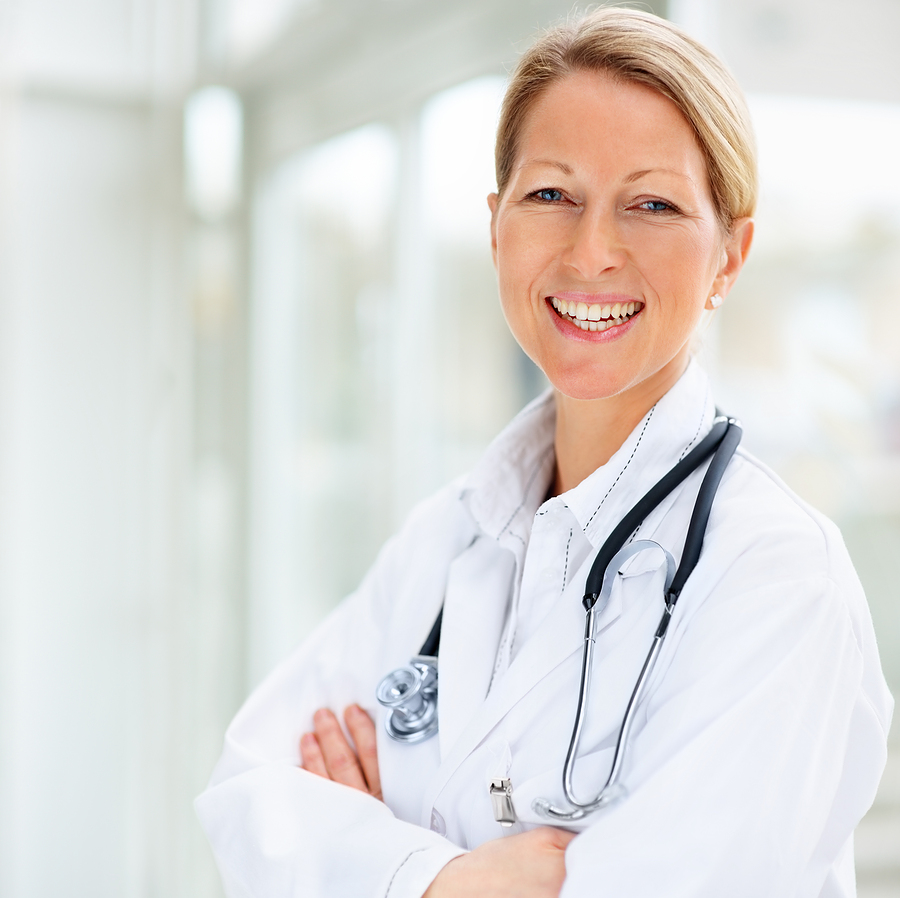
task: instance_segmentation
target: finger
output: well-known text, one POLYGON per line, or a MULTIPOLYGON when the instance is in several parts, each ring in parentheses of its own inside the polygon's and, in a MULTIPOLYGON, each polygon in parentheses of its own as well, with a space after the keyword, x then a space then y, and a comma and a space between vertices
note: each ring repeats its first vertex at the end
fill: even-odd
POLYGON ((369 792, 358 759, 349 744, 334 714, 329 709, 321 709, 314 714, 315 733, 322 753, 329 778, 335 781, 363 791, 369 792))
POLYGON ((374 796, 382 800, 382 793, 378 763, 376 734, 375 725, 367 712, 357 705, 351 705, 344 711, 344 718, 351 736, 355 744, 357 755, 370 793, 374 796))
POLYGON ((307 771, 328 779, 328 774, 322 753, 316 737, 314 733, 304 733, 300 740, 300 750, 301 762, 300 766, 307 771))

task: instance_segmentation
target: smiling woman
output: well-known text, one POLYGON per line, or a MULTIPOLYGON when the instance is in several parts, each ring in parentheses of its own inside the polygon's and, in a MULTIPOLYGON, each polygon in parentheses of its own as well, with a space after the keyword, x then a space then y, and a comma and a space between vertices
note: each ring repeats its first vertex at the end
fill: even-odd
POLYGON ((741 428, 717 415, 706 377, 689 355, 696 324, 727 297, 751 246, 756 178, 752 137, 740 91, 709 53, 672 26, 645 13, 606 8, 541 37, 513 74, 497 136, 497 192, 490 196, 491 239, 503 311, 512 333, 553 385, 502 432, 470 473, 421 505, 383 551, 361 586, 250 699, 230 728, 223 757, 197 807, 232 896, 506 896, 546 898, 596 895, 797 898, 854 895, 852 832, 876 792, 891 711, 866 602, 837 530, 748 454, 735 448, 741 428), (580 801, 606 782, 617 784, 602 800, 580 801))
MULTIPOLYGON (((515 338, 558 390, 557 411, 570 400, 615 399, 615 412, 601 432, 607 436, 590 469, 605 463, 644 414, 683 375, 691 341, 703 308, 713 309, 712 296, 726 296, 745 259, 753 233, 750 217, 734 218, 726 229, 717 214, 704 157, 691 126, 673 102, 642 84, 616 81, 610 74, 581 71, 558 80, 533 103, 518 140, 518 156, 501 193, 491 195, 492 241, 503 309, 515 338)), ((577 485, 590 471, 562 472, 557 443, 558 491, 577 485)))

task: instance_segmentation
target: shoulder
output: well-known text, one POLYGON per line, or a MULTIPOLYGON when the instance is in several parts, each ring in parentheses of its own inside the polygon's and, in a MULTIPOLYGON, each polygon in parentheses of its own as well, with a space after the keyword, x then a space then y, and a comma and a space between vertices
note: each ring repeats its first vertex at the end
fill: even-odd
POLYGON ((797 620, 810 622, 824 613, 845 628, 847 633, 866 654, 874 651, 874 635, 864 592, 837 525, 796 495, 774 472, 748 452, 739 449, 727 471, 714 504, 697 573, 703 572, 696 585, 705 584, 702 594, 695 596, 701 604, 708 604, 707 611, 741 608, 741 615, 769 609, 798 615, 797 620))
POLYGON ((883 677, 874 630, 864 591, 836 524, 795 494, 771 469, 747 452, 739 449, 727 470, 713 506, 697 569, 688 580, 673 621, 680 632, 676 639, 687 639, 708 664, 710 658, 696 647, 722 644, 749 668, 753 657, 777 665, 792 657, 803 657, 810 673, 841 671, 847 688, 861 688, 883 731, 888 725, 892 702, 883 677))
POLYGON ((766 557, 770 565, 776 565, 769 572, 769 578, 822 576, 843 582, 850 578, 857 585, 856 576, 839 530, 830 519, 800 498, 768 467, 748 452, 739 449, 723 481, 717 501, 719 513, 711 524, 722 527, 737 551, 766 557))
MULTIPOLYGON (((855 635, 858 641, 866 641, 871 624, 863 590, 837 527, 825 516, 804 502, 770 469, 742 448, 736 453, 726 471, 715 498, 696 569, 686 583, 682 599, 684 615, 733 616, 738 623, 748 614, 763 614, 774 619, 788 614, 801 629, 824 612, 855 635)), ((689 491, 691 498, 696 495, 696 487, 689 491)))
POLYGON ((449 547, 459 544, 467 544, 472 539, 474 524, 461 498, 466 480, 465 475, 455 479, 415 505, 391 541, 395 552, 405 554, 409 552, 436 551, 441 547, 449 547))
POLYGON ((388 606, 396 605, 399 597, 413 587, 420 594, 442 591, 448 565, 474 540, 475 526, 460 497, 465 478, 457 478, 414 506, 399 529, 384 545, 375 563, 361 586, 361 591, 374 590, 388 606))

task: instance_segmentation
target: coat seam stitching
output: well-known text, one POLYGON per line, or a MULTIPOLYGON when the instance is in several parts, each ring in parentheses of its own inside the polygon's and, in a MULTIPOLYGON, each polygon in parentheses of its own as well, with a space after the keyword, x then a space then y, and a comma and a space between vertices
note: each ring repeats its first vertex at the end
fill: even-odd
POLYGON ((623 475, 631 463, 643 439, 650 421, 657 406, 653 406, 647 416, 637 442, 629 458, 622 469, 585 526, 585 531, 589 527, 604 503, 623 475))
POLYGON ((563 574, 562 589, 561 593, 565 591, 567 580, 568 565, 570 548, 574 532, 574 531, 571 527, 570 530, 566 548, 564 570, 563 574))
MULTIPOLYGON (((547 458, 552 449, 547 449, 539 459, 535 466, 523 492, 522 498, 519 504, 512 513, 506 523, 497 535, 497 540, 506 532, 517 515, 523 507, 532 486, 538 474, 542 469, 547 458)), ((522 541, 524 546, 524 540, 519 536, 518 538, 522 541)), ((513 533, 510 535, 517 536, 519 535, 513 533)))
MULTIPOLYGON (((679 461, 681 461, 687 454, 696 441, 702 428, 705 417, 705 408, 706 404, 704 401, 704 409, 701 414, 697 429, 694 435, 682 452, 679 461)), ((709 395, 709 389, 707 389, 707 399, 709 395)))
POLYGON ((394 872, 388 884, 385 894, 385 898, 388 898, 389 895, 394 882, 401 869, 405 866, 412 856, 418 853, 429 850, 426 848, 418 848, 410 852, 404 859, 394 872))

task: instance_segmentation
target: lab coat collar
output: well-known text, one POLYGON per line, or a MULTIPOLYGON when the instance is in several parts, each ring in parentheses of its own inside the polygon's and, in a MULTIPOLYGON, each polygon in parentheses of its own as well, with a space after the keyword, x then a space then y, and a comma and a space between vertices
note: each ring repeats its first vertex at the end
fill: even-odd
POLYGON ((520 573, 531 530, 534 514, 542 503, 552 477, 555 459, 554 452, 555 408, 552 390, 547 390, 523 409, 489 446, 462 486, 460 497, 478 528, 487 536, 514 553, 520 573))

